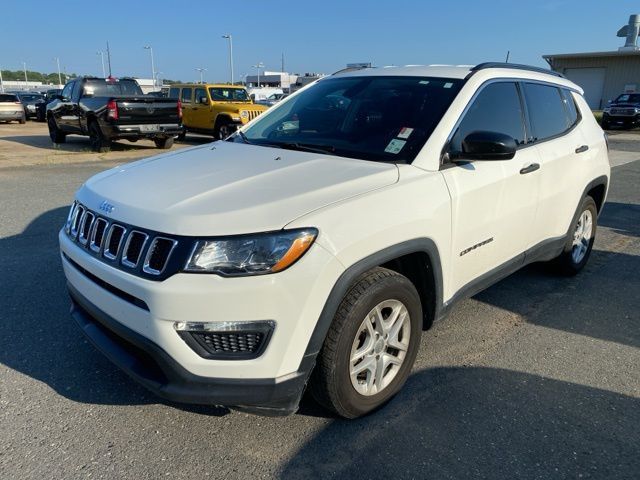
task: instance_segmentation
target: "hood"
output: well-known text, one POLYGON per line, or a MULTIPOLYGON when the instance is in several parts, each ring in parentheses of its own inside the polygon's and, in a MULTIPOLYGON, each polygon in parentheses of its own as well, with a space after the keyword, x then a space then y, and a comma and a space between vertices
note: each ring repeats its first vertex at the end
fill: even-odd
POLYGON ((399 179, 396 165, 318 154, 227 142, 217 142, 210 144, 161 155, 112 169, 92 177, 82 186, 77 195, 78 200, 98 212, 100 204, 106 201, 115 207, 109 217, 133 225, 169 234, 195 236, 211 236, 261 232, 280 229, 293 220, 314 210, 335 202, 395 183, 399 179))

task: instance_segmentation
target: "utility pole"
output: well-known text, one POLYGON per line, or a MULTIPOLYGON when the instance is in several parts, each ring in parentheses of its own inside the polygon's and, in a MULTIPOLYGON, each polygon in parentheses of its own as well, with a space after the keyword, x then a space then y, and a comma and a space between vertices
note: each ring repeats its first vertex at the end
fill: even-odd
POLYGON ((253 67, 257 69, 257 83, 258 83, 257 87, 260 88, 260 68, 263 68, 264 66, 265 65, 261 62, 259 62, 259 63, 253 66, 253 67))
POLYGON ((107 52, 108 63, 109 77, 111 77, 112 76, 111 61, 109 44, 108 41, 106 42, 107 52))
POLYGON ((150 52, 151 60, 152 76, 153 82, 153 86, 154 90, 156 88, 155 75, 155 68, 153 50, 152 46, 144 46, 143 48, 149 50, 150 52))
POLYGON ((235 84, 234 83, 234 76, 233 55, 233 46, 232 35, 230 34, 226 34, 221 37, 229 40, 229 59, 230 67, 231 85, 235 84))
POLYGON ((95 53, 97 54, 95 55, 100 55, 101 59, 101 63, 102 67, 103 78, 106 78, 106 74, 104 60, 104 53, 103 51, 99 51, 95 53))
POLYGON ((200 73, 200 84, 203 84, 203 72, 207 71, 207 69, 205 68, 196 68, 194 69, 200 73))
POLYGON ((2 71, 0 67, 0 93, 4 93, 4 87, 2 75, 2 71))
POLYGON ((510 51, 507 51, 507 53, 505 63, 509 63, 510 53, 510 51))
POLYGON ((23 61, 22 64, 23 64, 23 68, 25 81, 25 91, 28 87, 28 80, 26 66, 26 62, 23 61))
POLYGON ((285 72, 285 68, 284 53, 282 53, 281 56, 281 72, 285 72))
POLYGON ((59 85, 62 85, 61 77, 61 73, 60 66, 59 57, 56 57, 55 59, 57 64, 57 68, 59 83, 59 85))

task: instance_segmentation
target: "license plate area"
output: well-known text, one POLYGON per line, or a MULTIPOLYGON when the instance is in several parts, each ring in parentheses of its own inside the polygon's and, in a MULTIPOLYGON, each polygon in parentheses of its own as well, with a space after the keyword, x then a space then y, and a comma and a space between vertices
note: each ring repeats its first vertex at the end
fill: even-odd
POLYGON ((149 124, 147 125, 140 125, 140 131, 143 132, 157 132, 160 130, 158 124, 149 124))

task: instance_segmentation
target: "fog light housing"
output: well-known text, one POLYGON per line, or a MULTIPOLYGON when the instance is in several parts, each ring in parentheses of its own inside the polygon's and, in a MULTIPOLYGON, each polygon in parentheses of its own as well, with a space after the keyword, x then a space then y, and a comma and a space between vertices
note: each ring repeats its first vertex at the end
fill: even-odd
POLYGON ((174 322, 174 328, 178 334, 193 351, 203 358, 222 360, 244 360, 257 358, 265 351, 275 327, 275 321, 265 321, 229 322, 174 322))

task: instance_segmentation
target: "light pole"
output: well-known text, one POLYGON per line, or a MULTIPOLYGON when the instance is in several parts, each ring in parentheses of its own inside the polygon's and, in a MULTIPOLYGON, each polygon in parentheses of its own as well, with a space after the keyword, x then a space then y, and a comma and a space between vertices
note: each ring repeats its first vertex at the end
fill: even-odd
POLYGON ((158 72, 160 71, 156 72, 156 85, 159 85, 161 89, 163 84, 163 83, 159 77, 160 75, 164 73, 165 72, 158 72))
POLYGON ((152 77, 154 84, 153 86, 155 90, 156 85, 155 84, 155 68, 154 59, 153 50, 152 46, 144 46, 144 49, 146 49, 150 50, 151 62, 152 73, 152 77))
POLYGON ((26 66, 26 62, 23 61, 22 64, 23 64, 23 68, 25 80, 25 91, 27 88, 28 80, 26 66))
POLYGON ((233 56, 233 47, 232 36, 231 34, 227 34, 222 36, 222 38, 225 38, 229 40, 229 61, 230 65, 231 85, 235 84, 234 83, 234 77, 233 56))
POLYGON ((59 57, 55 57, 56 62, 57 64, 57 68, 59 83, 59 85, 62 85, 61 77, 61 73, 60 66, 59 57))
POLYGON ((257 69, 257 83, 258 83, 257 87, 260 88, 260 68, 263 68, 264 66, 265 65, 261 62, 259 62, 259 63, 253 66, 253 67, 257 69))
POLYGON ((203 80, 203 72, 207 71, 207 69, 205 68, 196 68, 194 69, 200 73, 200 84, 204 83, 203 80))
POLYGON ((3 81, 1 67, 0 69, 0 93, 4 93, 4 86, 3 81))
POLYGON ((106 73, 104 61, 104 53, 103 51, 99 51, 95 53, 97 54, 95 55, 100 55, 101 59, 102 70, 103 74, 103 78, 106 78, 106 73))

